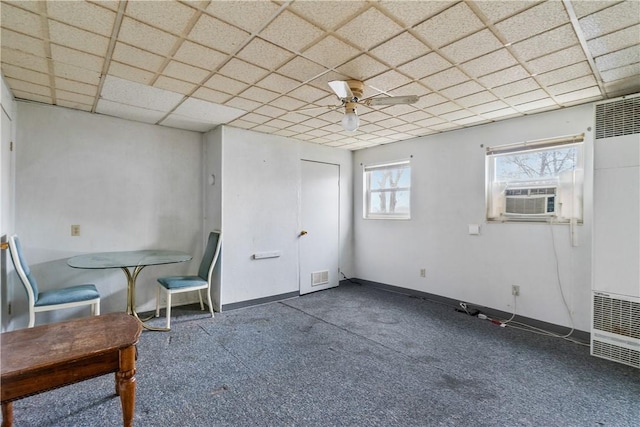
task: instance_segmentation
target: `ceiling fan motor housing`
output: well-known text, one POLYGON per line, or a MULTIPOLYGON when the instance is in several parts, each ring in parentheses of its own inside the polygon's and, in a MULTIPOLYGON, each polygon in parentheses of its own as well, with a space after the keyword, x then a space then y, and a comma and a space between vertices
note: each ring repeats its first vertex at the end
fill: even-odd
POLYGON ((363 98, 364 87, 364 83, 360 81, 356 80, 347 80, 346 82, 353 95, 354 98, 361 99, 363 98))

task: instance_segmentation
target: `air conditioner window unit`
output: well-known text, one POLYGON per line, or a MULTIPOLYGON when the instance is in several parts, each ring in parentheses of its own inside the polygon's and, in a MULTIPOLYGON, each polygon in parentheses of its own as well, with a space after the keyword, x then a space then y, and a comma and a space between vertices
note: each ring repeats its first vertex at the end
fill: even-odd
POLYGON ((597 291, 593 291, 593 320, 591 334, 591 355, 639 368, 640 368, 640 298, 597 291))
POLYGON ((556 199, 557 195, 557 187, 552 186, 550 187, 531 187, 527 188, 519 187, 506 188, 504 195, 505 199, 504 206, 504 215, 509 216, 555 216, 557 207, 556 199))

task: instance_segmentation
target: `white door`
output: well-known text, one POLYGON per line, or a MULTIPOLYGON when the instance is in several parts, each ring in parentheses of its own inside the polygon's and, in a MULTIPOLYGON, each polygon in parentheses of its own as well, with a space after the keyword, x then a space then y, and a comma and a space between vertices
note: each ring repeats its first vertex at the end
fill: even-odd
POLYGON ((299 239, 299 281, 300 295, 337 286, 339 281, 339 165, 302 160, 301 165, 301 209, 299 239))

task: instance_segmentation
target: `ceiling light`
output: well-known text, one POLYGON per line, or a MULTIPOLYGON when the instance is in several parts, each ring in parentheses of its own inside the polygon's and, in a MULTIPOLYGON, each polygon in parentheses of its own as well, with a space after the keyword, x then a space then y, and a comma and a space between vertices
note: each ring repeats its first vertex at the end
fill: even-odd
POLYGON ((342 119, 342 125, 345 131, 354 132, 358 129, 359 125, 359 119, 356 110, 356 104, 350 102, 345 105, 345 114, 342 119))

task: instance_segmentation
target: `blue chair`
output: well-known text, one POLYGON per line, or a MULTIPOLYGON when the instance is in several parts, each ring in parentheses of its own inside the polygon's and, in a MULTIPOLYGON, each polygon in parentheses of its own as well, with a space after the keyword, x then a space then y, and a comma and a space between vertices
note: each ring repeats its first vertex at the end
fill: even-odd
POLYGON ((172 294, 192 291, 198 291, 201 310, 204 310, 203 299, 202 300, 201 290, 206 290, 207 303, 212 317, 214 317, 213 304, 212 306, 210 291, 212 274, 220 253, 222 240, 221 232, 216 231, 209 233, 208 242, 202 260, 200 264, 197 276, 178 276, 162 277, 158 279, 158 286, 156 296, 156 317, 160 316, 160 293, 162 289, 166 296, 166 328, 170 330, 171 302, 171 298, 172 294))
POLYGON ((17 274, 27 293, 29 309, 29 328, 33 327, 35 323, 35 313, 75 307, 80 306, 91 305, 91 315, 100 315, 100 296, 94 284, 89 284, 73 286, 40 292, 36 281, 25 259, 20 242, 17 235, 9 236, 9 247, 12 260, 17 274))

